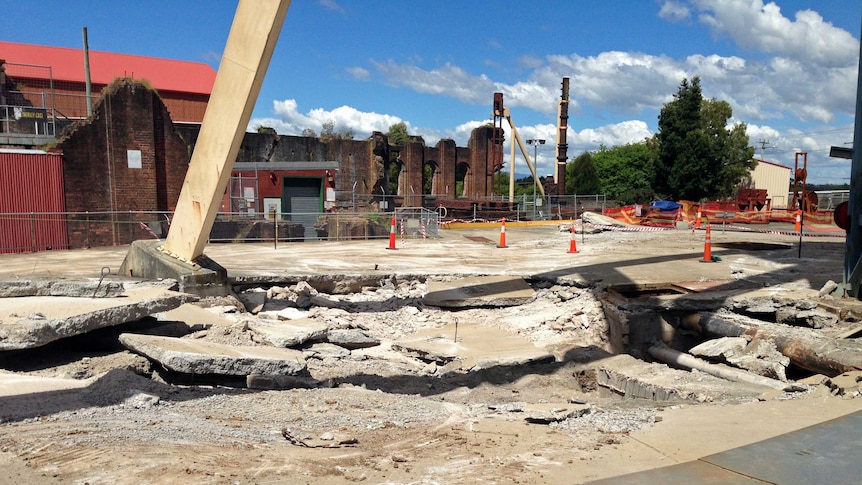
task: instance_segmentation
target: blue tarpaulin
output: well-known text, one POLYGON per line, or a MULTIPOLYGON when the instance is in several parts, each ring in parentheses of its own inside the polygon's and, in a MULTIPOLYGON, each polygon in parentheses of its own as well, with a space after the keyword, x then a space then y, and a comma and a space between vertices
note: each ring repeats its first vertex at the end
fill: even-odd
POLYGON ((666 201, 660 200, 658 201, 654 201, 651 207, 658 209, 663 212, 668 212, 675 211, 682 207, 682 205, 672 201, 666 201))

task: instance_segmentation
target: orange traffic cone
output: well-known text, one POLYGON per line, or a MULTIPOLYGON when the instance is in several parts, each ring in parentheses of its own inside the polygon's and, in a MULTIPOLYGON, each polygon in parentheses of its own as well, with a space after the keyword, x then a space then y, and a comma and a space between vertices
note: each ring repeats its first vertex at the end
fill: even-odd
POLYGON ((566 253, 578 253, 578 251, 576 247, 576 234, 575 225, 573 221, 571 228, 571 232, 569 249, 566 253))
POLYGON ((796 214, 795 223, 795 232, 800 234, 802 229, 801 224, 801 210, 798 209, 796 214))
POLYGON ((698 210, 696 218, 695 225, 696 229, 700 229, 701 228, 702 220, 702 212, 699 210, 698 210))
POLYGON ((395 245, 396 239, 396 218, 393 214, 391 221, 391 227, 389 237, 389 245, 386 249, 392 250, 396 249, 395 245))
POLYGON ((715 262, 711 254, 711 231, 710 226, 707 222, 704 249, 703 258, 700 262, 715 262))
POLYGON ((500 236, 499 244, 496 246, 499 248, 506 248, 506 231, 505 229, 506 221, 504 217, 502 220, 500 236))

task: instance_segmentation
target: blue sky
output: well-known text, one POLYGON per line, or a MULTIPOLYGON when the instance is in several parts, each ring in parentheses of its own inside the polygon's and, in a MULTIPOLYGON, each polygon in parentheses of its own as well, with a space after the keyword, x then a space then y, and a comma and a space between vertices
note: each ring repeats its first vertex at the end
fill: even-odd
MULTIPOLYGON (((500 90, 522 137, 555 140, 556 108, 562 76, 570 76, 569 158, 600 147, 640 141, 656 132, 658 110, 674 95, 682 78, 700 76, 705 96, 730 102, 736 122, 745 122, 759 158, 761 139, 770 141, 764 153, 766 160, 793 167, 795 151, 809 152, 809 183, 848 182, 850 161, 828 158, 828 147, 852 142, 862 0, 606 0, 602 1, 536 0, 529 2, 501 0, 293 0, 249 127, 266 124, 282 134, 299 134, 305 127, 317 131, 330 120, 337 129, 351 128, 360 139, 402 120, 430 145, 449 137, 464 147, 471 129, 489 121, 493 93, 500 90)), ((217 68, 237 2, 221 0, 181 1, 80 0, 29 2, 2 0, 4 41, 81 48, 81 28, 87 26, 90 49, 204 62, 217 68)), ((549 143, 539 150, 539 174, 550 174, 555 150, 549 143)), ((516 174, 527 173, 523 161, 517 160, 516 174)))

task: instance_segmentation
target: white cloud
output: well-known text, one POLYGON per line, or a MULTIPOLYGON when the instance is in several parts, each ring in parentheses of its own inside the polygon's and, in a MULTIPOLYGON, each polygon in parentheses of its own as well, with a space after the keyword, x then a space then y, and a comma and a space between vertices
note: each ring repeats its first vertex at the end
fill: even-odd
POLYGON ((371 72, 363 67, 349 67, 345 70, 349 74, 355 79, 359 79, 361 81, 367 81, 371 76, 371 72))
POLYGON ((691 13, 689 8, 677 1, 671 0, 664 2, 659 12, 659 17, 672 22, 676 22, 688 19, 691 13))
POLYGON ((249 126, 252 130, 258 126, 266 126, 274 128, 279 134, 292 135, 300 135, 304 129, 310 129, 319 133, 324 123, 333 122, 335 131, 347 129, 353 130, 356 134, 355 139, 364 139, 369 137, 373 131, 387 132, 390 126, 403 120, 396 116, 371 112, 363 112, 348 106, 343 106, 330 110, 319 108, 313 109, 304 114, 299 112, 298 105, 295 99, 273 100, 273 111, 276 117, 268 118, 255 118, 250 121, 249 126))
POLYGON ((318 0, 318 4, 329 10, 334 11, 346 16, 346 10, 339 4, 334 0, 318 0))
POLYGON ((756 50, 761 52, 803 60, 813 65, 828 67, 844 66, 855 62, 858 57, 859 45, 851 34, 824 21, 821 15, 811 10, 803 10, 795 13, 795 20, 791 20, 782 14, 779 6, 772 2, 764 4, 762 0, 692 0, 692 5, 700 11, 699 20, 710 28, 716 36, 726 35, 742 47, 756 50))
POLYGON ((494 92, 494 85, 486 75, 472 76, 459 67, 448 63, 439 68, 428 71, 411 64, 399 64, 390 59, 386 62, 372 61, 377 70, 385 77, 389 84, 397 87, 406 86, 420 93, 439 94, 449 96, 470 103, 486 103, 490 92, 494 92))

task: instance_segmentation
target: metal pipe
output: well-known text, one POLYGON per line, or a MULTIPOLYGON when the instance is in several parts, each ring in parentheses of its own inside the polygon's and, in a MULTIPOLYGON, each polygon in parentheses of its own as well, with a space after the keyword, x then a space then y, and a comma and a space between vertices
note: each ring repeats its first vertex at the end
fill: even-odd
POLYGON ((778 380, 738 370, 720 366, 706 362, 691 355, 680 352, 662 345, 649 348, 648 352, 652 357, 665 363, 682 367, 689 369, 694 369, 717 377, 736 382, 745 382, 768 387, 779 390, 785 390, 791 387, 791 385, 778 380))

